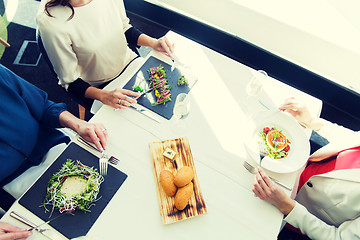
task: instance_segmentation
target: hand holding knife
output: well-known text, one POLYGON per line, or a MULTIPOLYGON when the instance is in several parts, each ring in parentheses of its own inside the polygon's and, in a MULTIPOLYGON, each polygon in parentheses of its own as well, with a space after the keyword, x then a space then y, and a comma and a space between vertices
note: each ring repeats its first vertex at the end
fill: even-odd
POLYGON ((59 237, 62 235, 54 231, 47 229, 43 229, 39 228, 39 227, 48 223, 60 217, 65 215, 66 214, 62 214, 51 219, 43 224, 37 225, 33 223, 27 219, 23 217, 17 213, 13 211, 10 214, 11 217, 30 227, 30 229, 28 229, 28 231, 35 230, 37 231, 46 237, 50 239, 57 240, 64 239, 64 237, 59 237))
POLYGON ((34 226, 28 229, 28 231, 36 230, 42 233, 42 232, 48 230, 46 229, 40 229, 39 227, 43 226, 43 225, 47 224, 56 219, 63 216, 64 215, 66 214, 62 214, 60 215, 59 215, 51 219, 46 222, 43 223, 36 226, 34 226))
POLYGON ((154 90, 155 88, 154 87, 150 89, 141 93, 140 95, 135 98, 135 100, 139 98, 143 95, 148 93, 154 90))

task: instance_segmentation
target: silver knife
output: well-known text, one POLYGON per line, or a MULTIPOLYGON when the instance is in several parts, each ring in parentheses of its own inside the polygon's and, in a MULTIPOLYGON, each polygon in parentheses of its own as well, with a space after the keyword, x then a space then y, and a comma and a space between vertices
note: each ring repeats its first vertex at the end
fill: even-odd
MULTIPOLYGON (((103 153, 100 150, 91 143, 88 142, 80 136, 77 139, 79 142, 94 150, 95 150, 100 153, 103 153)), ((108 162, 113 164, 116 165, 121 161, 117 158, 113 156, 109 157, 108 155, 105 155, 106 158, 108 158, 108 162)))
POLYGON ((32 227, 29 229, 27 230, 29 231, 36 230, 42 232, 46 231, 46 229, 42 229, 38 228, 49 223, 52 221, 65 215, 66 214, 62 214, 57 216, 53 218, 52 218, 49 220, 45 222, 34 227, 32 227))
POLYGON ((139 98, 143 95, 148 93, 154 90, 155 88, 154 87, 146 91, 141 93, 139 96, 135 98, 135 100, 139 98))
POLYGON ((130 109, 131 108, 135 110, 140 113, 141 113, 146 116, 159 123, 161 122, 159 118, 154 115, 154 114, 149 112, 149 111, 145 109, 141 109, 132 105, 130 105, 130 109))
POLYGON ((262 105, 269 110, 278 110, 276 108, 272 106, 268 103, 259 98, 258 100, 261 105, 262 105))
POLYGON ((38 226, 27 219, 23 217, 17 213, 13 211, 10 214, 11 217, 32 228, 40 233, 46 237, 52 240, 62 240, 67 239, 66 237, 62 237, 61 238, 60 233, 58 233, 48 229, 39 229, 38 226))

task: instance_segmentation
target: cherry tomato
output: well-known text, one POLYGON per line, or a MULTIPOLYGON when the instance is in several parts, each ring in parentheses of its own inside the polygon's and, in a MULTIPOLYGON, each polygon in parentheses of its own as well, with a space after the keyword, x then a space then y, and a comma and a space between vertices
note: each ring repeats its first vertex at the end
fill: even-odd
POLYGON ((263 127, 263 132, 267 134, 270 130, 270 128, 269 127, 265 127, 264 129, 263 127))
POLYGON ((290 149, 290 145, 287 145, 284 149, 284 151, 288 152, 290 149))

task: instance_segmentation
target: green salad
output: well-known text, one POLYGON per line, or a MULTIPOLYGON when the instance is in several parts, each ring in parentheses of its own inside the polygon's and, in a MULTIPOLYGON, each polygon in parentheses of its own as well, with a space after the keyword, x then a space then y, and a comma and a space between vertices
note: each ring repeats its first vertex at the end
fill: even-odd
POLYGON ((262 131, 260 131, 258 135, 260 139, 258 143, 259 145, 260 151, 265 152, 270 158, 275 159, 280 159, 284 158, 289 154, 290 148, 290 140, 286 138, 282 132, 274 127, 264 127, 262 131), (284 139, 285 138, 285 147, 280 148, 280 149, 274 144, 270 146, 269 147, 269 142, 267 138, 268 134, 272 134, 272 140, 274 141, 282 135, 284 139))
POLYGON ((184 77, 186 76, 182 76, 178 78, 177 83, 179 86, 186 85, 188 84, 188 82, 186 78, 184 77))
POLYGON ((85 212, 90 212, 89 208, 98 200, 99 200, 98 195, 100 188, 100 184, 105 180, 94 167, 89 167, 84 165, 79 161, 72 161, 71 159, 67 159, 67 161, 63 164, 62 168, 51 177, 48 184, 47 191, 43 205, 46 212, 50 211, 47 206, 52 206, 52 212, 56 209, 58 209, 60 213, 66 212, 67 213, 72 213, 77 208, 85 212))

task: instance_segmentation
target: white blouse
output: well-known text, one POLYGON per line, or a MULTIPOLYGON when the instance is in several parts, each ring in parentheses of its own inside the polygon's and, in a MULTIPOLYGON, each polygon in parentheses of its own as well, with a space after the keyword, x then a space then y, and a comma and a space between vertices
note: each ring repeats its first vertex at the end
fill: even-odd
POLYGON ((49 0, 42 0, 37 16, 38 29, 45 49, 57 75, 59 80, 59 84, 67 89, 69 84, 80 78, 91 85, 96 86, 115 78, 126 66, 130 62, 137 56, 127 45, 125 33, 131 26, 125 12, 124 4, 122 0, 93 0, 86 5, 74 8, 75 13, 72 19, 68 20, 71 14, 71 9, 66 6, 58 6, 48 9, 53 17, 51 17, 45 14, 44 9, 45 3, 49 0))

